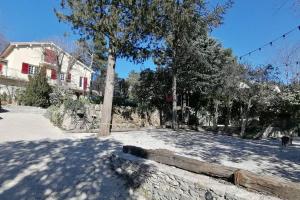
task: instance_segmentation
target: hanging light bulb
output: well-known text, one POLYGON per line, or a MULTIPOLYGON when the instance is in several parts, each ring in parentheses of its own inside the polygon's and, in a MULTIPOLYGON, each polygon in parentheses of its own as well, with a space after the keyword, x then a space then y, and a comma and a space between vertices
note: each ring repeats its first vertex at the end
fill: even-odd
POLYGON ((285 34, 281 36, 284 38, 287 36, 285 34))
POLYGON ((259 51, 261 51, 261 48, 259 48, 259 51))
POLYGON ((273 44, 273 42, 268 43, 270 44, 271 47, 273 44))

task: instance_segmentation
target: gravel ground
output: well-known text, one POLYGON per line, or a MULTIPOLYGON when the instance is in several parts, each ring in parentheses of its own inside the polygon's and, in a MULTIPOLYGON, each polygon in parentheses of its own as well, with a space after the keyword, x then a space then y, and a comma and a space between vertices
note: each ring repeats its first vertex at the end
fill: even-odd
POLYGON ((151 149, 163 148, 175 151, 179 154, 195 158, 201 160, 212 162, 248 170, 259 174, 276 175, 286 179, 298 182, 300 181, 300 142, 299 138, 294 138, 293 145, 286 148, 282 148, 279 140, 274 139, 262 140, 247 140, 229 136, 221 135, 217 135, 205 132, 181 131, 176 132, 174 131, 164 129, 153 129, 153 130, 118 133, 112 135, 113 139, 127 145, 134 145, 146 148, 153 148, 151 149))
POLYGON ((178 132, 158 129, 139 131, 122 132, 114 133, 109 137, 97 139, 91 134, 67 134, 56 128, 45 118, 40 114, 9 112, 0 114, 0 160, 0 199, 8 200, 21 199, 123 199, 132 198, 132 194, 126 183, 111 170, 108 157, 112 153, 117 153, 121 152, 122 145, 135 145, 147 148, 164 148, 172 150, 184 155, 199 159, 250 170, 262 174, 274 174, 290 180, 300 181, 300 141, 296 139, 293 146, 282 148, 278 140, 269 140, 253 141, 201 132, 183 131, 178 132))

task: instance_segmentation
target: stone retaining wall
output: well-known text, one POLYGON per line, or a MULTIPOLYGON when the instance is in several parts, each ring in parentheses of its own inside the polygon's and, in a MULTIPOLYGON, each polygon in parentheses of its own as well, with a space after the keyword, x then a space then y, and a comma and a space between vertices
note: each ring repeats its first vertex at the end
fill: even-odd
MULTIPOLYGON (((97 132, 100 124, 100 120, 102 105, 90 104, 86 104, 84 113, 85 117, 83 119, 79 119, 77 115, 72 115, 70 111, 66 111, 63 105, 59 107, 54 107, 52 106, 48 108, 47 117, 56 125, 57 125, 64 130, 70 132, 97 132), (59 123, 55 123, 56 121, 60 121, 59 123), (59 117, 59 120, 55 119, 59 117)), ((112 130, 135 130, 141 128, 159 127, 159 115, 157 111, 150 113, 148 117, 146 116, 142 116, 136 111, 130 107, 116 107, 113 109, 112 124, 112 130)))
POLYGON ((118 155, 112 155, 111 160, 112 168, 121 176, 122 176, 133 189, 135 193, 147 199, 160 200, 170 200, 177 199, 186 200, 197 199, 213 200, 217 199, 242 200, 265 200, 267 199, 274 200, 278 198, 268 196, 248 191, 242 188, 236 186, 225 181, 214 179, 210 177, 198 174, 191 173, 180 169, 160 164, 155 162, 137 158, 133 156, 122 154, 118 155))

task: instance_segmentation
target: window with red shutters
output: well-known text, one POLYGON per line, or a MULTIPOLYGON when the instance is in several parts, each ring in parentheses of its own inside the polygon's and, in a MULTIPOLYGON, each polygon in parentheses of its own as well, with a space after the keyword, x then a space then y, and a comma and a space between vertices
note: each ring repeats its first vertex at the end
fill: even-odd
POLYGON ((56 64, 57 62, 57 56, 55 52, 55 51, 49 49, 45 49, 44 56, 44 61, 51 64, 56 64))
POLYGON ((53 80, 57 79, 57 75, 56 70, 52 69, 51 72, 51 79, 53 79, 53 80))
POLYGON ((0 74, 2 74, 3 70, 3 66, 0 62, 0 74))
POLYGON ((29 72, 29 64, 27 63, 22 63, 22 68, 21 72, 24 74, 28 74, 29 72))
POLYGON ((84 77, 84 81, 83 88, 85 90, 87 90, 87 85, 88 81, 87 77, 84 77))

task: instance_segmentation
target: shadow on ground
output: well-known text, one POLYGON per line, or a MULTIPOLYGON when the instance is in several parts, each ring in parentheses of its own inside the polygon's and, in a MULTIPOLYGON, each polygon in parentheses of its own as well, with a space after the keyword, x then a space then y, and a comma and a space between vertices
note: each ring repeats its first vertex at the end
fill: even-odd
POLYGON ((120 179, 110 168, 109 152, 121 151, 121 143, 109 139, 103 140, 98 140, 94 138, 75 140, 37 141, 29 141, 9 142, 0 144, 0 199, 7 199, 11 200, 16 199, 68 199, 72 198, 79 199, 127 199, 129 196, 129 189, 124 179, 120 179))
POLYGON ((243 164, 246 169, 254 167, 262 170, 258 170, 263 174, 271 174, 283 177, 283 178, 295 181, 300 181, 300 141, 295 141, 295 144, 287 148, 282 148, 280 141, 275 139, 261 140, 249 140, 237 138, 235 137, 204 132, 199 132, 173 131, 160 129, 154 132, 150 130, 147 132, 153 137, 159 140, 163 140, 165 143, 173 145, 177 148, 179 148, 183 154, 197 157, 210 162, 221 163, 225 160, 228 162, 239 163, 243 164))

